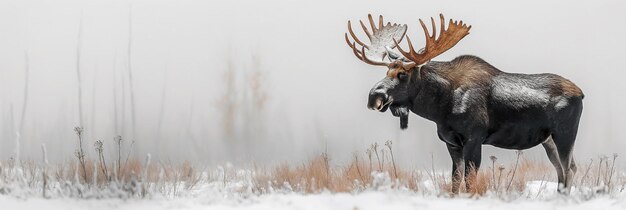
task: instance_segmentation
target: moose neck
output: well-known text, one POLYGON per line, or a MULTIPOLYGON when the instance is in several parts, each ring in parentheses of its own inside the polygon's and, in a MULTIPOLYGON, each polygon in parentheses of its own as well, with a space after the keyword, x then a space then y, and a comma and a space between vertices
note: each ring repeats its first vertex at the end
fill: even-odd
POLYGON ((423 66, 422 66, 420 71, 416 71, 419 75, 415 74, 412 76, 413 84, 410 91, 410 96, 412 99, 411 111, 420 116, 436 123, 443 122, 451 109, 452 101, 452 97, 449 82, 438 74, 438 70, 443 64, 439 62, 432 62, 423 66))

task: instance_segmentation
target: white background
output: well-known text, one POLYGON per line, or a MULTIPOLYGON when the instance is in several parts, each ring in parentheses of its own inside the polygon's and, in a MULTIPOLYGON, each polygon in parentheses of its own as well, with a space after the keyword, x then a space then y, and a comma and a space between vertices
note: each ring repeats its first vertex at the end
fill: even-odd
MULTIPOLYGON (((2 0, 0 4, 0 159, 7 159, 18 154, 21 159, 41 160, 40 145, 45 144, 51 159, 57 161, 73 158, 76 140, 72 128, 78 125, 76 55, 79 47, 85 134, 89 151, 94 140, 103 139, 108 153, 113 156, 113 136, 119 134, 136 141, 134 156, 142 157, 149 152, 160 161, 224 162, 272 164, 285 161, 300 162, 327 150, 335 164, 350 160, 354 151, 362 155, 370 143, 393 140, 396 157, 402 164, 417 168, 430 167, 431 154, 438 166, 447 169, 450 162, 444 144, 437 139, 434 124, 412 114, 409 122, 409 130, 399 130, 399 120, 388 113, 378 113, 366 109, 367 94, 372 85, 384 76, 385 68, 367 65, 355 59, 343 39, 347 20, 365 19, 368 13, 385 15, 385 20, 409 24, 409 34, 420 46, 422 33, 417 20, 444 13, 447 18, 461 19, 473 26, 470 34, 454 48, 435 59, 448 60, 463 54, 477 55, 503 71, 523 73, 556 73, 570 79, 583 89, 586 99, 576 147, 576 159, 585 162, 602 154, 623 153, 626 144, 621 134, 626 122, 623 76, 626 56, 625 1, 362 1, 164 1, 40 1, 34 0, 24 1, 2 0), (224 109, 219 106, 227 86, 225 76, 229 70, 233 72, 236 105, 234 130, 237 134, 228 137, 223 130, 224 109), (136 104, 136 133, 131 131, 128 73, 129 19, 131 23, 131 61, 136 104), (261 88, 269 98, 262 108, 251 103, 250 78, 256 72, 262 73, 261 88), (29 59, 29 79, 28 96, 20 147, 16 151, 16 136, 23 107, 26 55, 29 59), (127 110, 124 118, 118 113, 118 129, 114 128, 114 106, 117 102, 117 108, 127 110), (77 40, 82 19, 82 39, 77 40)), ((494 153, 501 157, 512 157, 513 152, 485 146, 484 158, 494 153)), ((539 146, 526 154, 528 158, 543 161, 548 160, 539 146)))

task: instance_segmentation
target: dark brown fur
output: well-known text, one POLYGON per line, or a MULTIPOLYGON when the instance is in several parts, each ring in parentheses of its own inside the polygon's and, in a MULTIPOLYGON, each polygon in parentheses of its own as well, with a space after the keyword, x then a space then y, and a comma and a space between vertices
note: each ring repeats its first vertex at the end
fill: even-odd
POLYGON ((440 72, 442 77, 443 77, 451 83, 452 89, 462 88, 463 89, 474 86, 480 86, 489 83, 490 79, 500 73, 500 71, 481 60, 479 60, 474 57, 460 57, 450 62, 449 67, 444 69, 440 72))

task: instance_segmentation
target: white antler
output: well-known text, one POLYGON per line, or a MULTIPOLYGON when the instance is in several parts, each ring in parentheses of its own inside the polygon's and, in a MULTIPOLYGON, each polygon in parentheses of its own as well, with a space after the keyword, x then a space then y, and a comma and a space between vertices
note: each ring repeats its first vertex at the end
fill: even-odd
POLYGON ((355 42, 351 42, 348 36, 348 33, 345 34, 345 38, 348 45, 352 48, 354 53, 357 58, 369 64, 374 65, 388 66, 392 61, 385 61, 385 56, 388 55, 388 49, 393 49, 396 45, 393 40, 401 41, 405 35, 407 30, 406 24, 402 25, 388 22, 386 25, 383 25, 383 16, 380 14, 377 28, 374 22, 371 13, 368 17, 371 28, 371 34, 370 32, 362 21, 359 23, 368 37, 370 44, 366 44, 359 40, 352 30, 351 22, 348 20, 348 31, 355 42))

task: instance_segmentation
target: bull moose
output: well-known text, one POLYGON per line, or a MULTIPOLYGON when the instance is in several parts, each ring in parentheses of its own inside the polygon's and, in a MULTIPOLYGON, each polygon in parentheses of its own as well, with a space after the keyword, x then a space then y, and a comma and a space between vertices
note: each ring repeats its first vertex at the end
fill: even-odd
POLYGON ((572 154, 583 106, 584 95, 579 87, 569 80, 554 74, 524 74, 503 72, 477 56, 463 55, 449 61, 432 61, 430 60, 450 49, 468 34, 471 27, 461 21, 450 20, 446 29, 444 15, 440 14, 440 30, 437 35, 435 20, 431 18, 433 31, 431 35, 423 21, 419 20, 426 38, 425 47, 416 52, 407 35, 408 53, 399 44, 406 35, 407 25, 384 23, 381 15, 377 24, 373 20, 372 15, 368 15, 371 32, 362 21, 359 22, 370 42, 366 44, 356 36, 349 21, 345 39, 355 56, 360 60, 368 64, 387 67, 386 76, 370 89, 367 107, 384 113, 389 108, 393 115, 400 118, 401 129, 407 129, 409 111, 436 123, 438 136, 446 145, 452 160, 452 192, 458 194, 462 175, 469 191, 475 172, 481 166, 481 145, 485 144, 507 149, 522 150, 542 144, 550 161, 554 166, 557 172, 559 186, 558 192, 569 193, 573 177, 577 170, 572 154))

